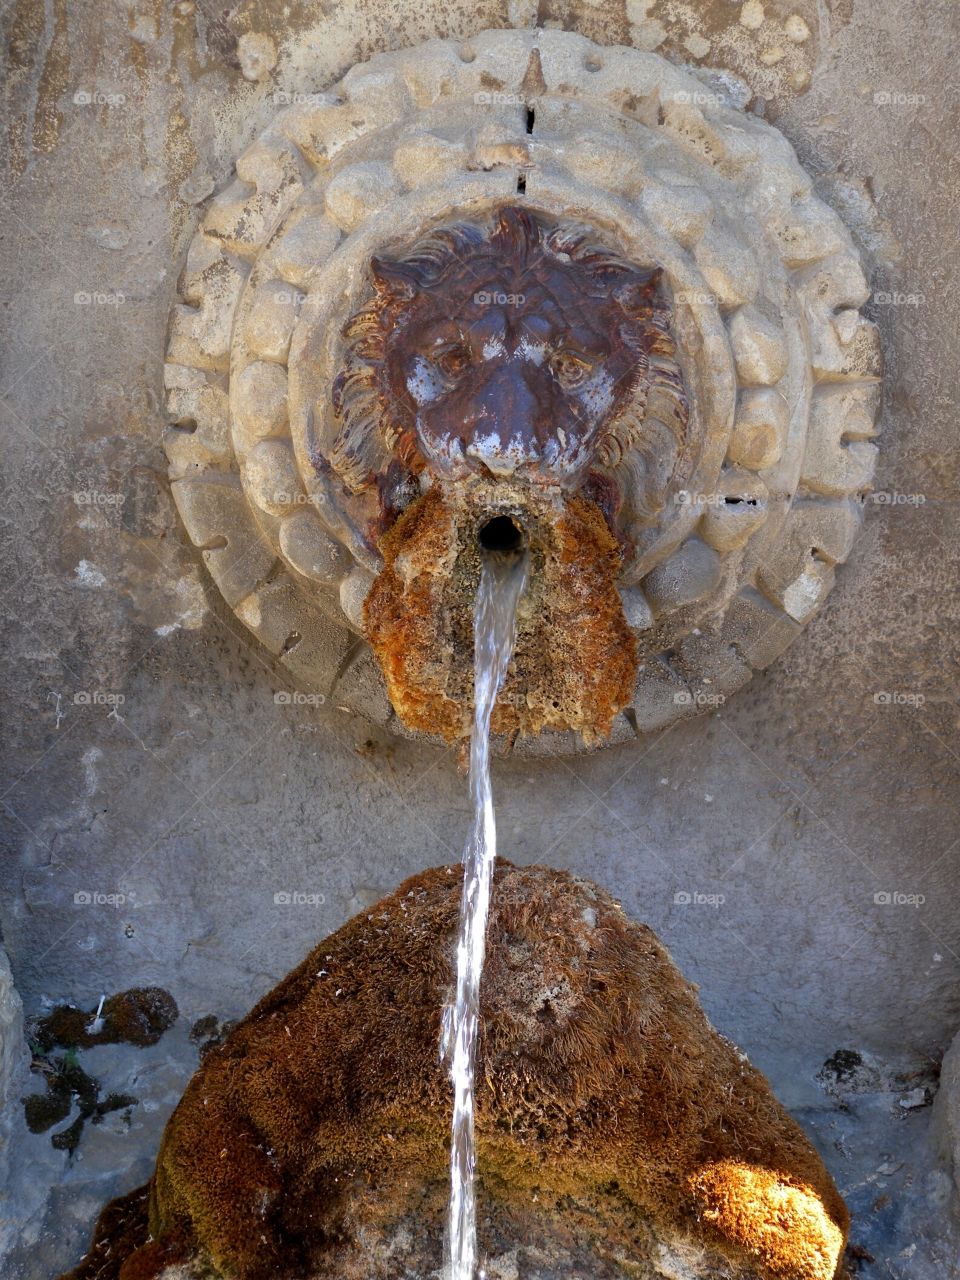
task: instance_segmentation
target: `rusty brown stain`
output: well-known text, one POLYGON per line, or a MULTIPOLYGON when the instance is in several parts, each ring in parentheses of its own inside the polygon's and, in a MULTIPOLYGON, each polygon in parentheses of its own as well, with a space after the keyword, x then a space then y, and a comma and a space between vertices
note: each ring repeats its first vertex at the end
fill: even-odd
POLYGON ((22 114, 11 119, 7 129, 8 152, 8 162, 12 174, 19 176, 25 172, 27 165, 27 159, 25 143, 26 123, 26 117, 22 114))
POLYGON ((44 8, 34 0, 19 0, 16 4, 12 7, 4 24, 4 34, 9 68, 16 70, 30 70, 35 65, 44 30, 44 8))
POLYGON ((56 146, 64 117, 57 107, 58 100, 68 86, 70 70, 66 0, 54 0, 54 23, 52 36, 44 61, 39 83, 37 105, 33 128, 33 147, 42 153, 49 154, 56 146))

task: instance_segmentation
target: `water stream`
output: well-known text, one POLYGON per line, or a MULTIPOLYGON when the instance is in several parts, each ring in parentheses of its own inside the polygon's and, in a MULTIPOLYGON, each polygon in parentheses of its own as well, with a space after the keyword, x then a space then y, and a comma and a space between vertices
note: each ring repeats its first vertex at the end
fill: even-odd
POLYGON ((490 721, 496 698, 506 673, 515 642, 517 606, 526 581, 526 555, 486 554, 474 610, 475 660, 475 703, 469 774, 474 820, 464 853, 464 874, 457 956, 456 1002, 445 1011, 442 1054, 449 1061, 454 1097, 451 1149, 451 1190, 449 1214, 449 1280, 478 1280, 475 1184, 474 1079, 479 1013, 479 996, 492 877, 496 854, 496 833, 489 764, 490 721))

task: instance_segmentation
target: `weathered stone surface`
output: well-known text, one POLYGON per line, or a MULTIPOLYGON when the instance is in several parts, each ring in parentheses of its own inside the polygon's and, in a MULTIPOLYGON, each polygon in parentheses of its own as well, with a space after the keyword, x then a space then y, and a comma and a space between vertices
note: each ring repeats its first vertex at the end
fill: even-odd
POLYGON ((788 368, 788 353, 782 332, 775 323, 756 309, 748 306, 738 310, 729 322, 730 337, 739 380, 746 386, 772 386, 782 378, 788 368))
POLYGON ((736 416, 727 454, 730 461, 756 471, 762 471, 776 464, 782 455, 789 424, 789 407, 781 394, 770 388, 745 389, 739 396, 736 416))
MULTIPOLYGON (((327 13, 296 0, 221 13, 208 6, 10 5, 5 12, 3 270, 13 304, 3 315, 0 415, 4 439, 5 773, 3 936, 29 1014, 46 998, 85 1005, 131 984, 170 984, 187 1016, 237 1017, 320 937, 406 875, 456 856, 468 825, 453 753, 391 735, 336 711, 274 704, 292 677, 223 606, 164 489, 161 353, 171 292, 190 237, 206 196, 230 183, 232 157, 281 105, 321 93, 360 55, 442 37, 403 71, 419 102, 437 101, 481 29, 536 22, 536 5, 483 0, 466 7, 342 0, 327 13), (281 55, 272 83, 246 81, 230 48, 251 22, 273 36, 281 55), (142 893, 136 912, 75 908, 76 889, 114 889, 123 878, 142 893), (323 913, 274 910, 272 892, 293 885, 326 893, 323 913), (122 306, 73 308, 74 289, 123 290, 122 306), (77 89, 124 92, 123 108, 71 101, 77 89), (77 690, 123 692, 122 708, 74 703, 77 690), (106 579, 97 589, 76 580, 80 559, 106 579), (77 490, 119 504, 77 506, 77 490)), ((960 298, 949 277, 955 246, 953 85, 958 48, 950 7, 883 0, 830 6, 828 24, 808 0, 795 4, 812 33, 804 45, 780 38, 784 13, 768 3, 758 34, 738 26, 738 4, 622 6, 548 3, 541 12, 608 47, 625 41, 679 60, 692 23, 713 40, 696 91, 774 117, 858 242, 871 288, 911 295, 915 304, 869 303, 888 355, 877 488, 925 505, 865 502, 865 531, 828 602, 830 621, 807 628, 780 661, 713 716, 579 759, 576 734, 540 746, 564 756, 494 762, 502 845, 604 882, 665 938, 715 1021, 753 1056, 816 1140, 856 1215, 854 1271, 939 1280, 960 1251, 949 1235, 949 1204, 930 1195, 929 1107, 900 1112, 896 1097, 840 1109, 807 1087, 820 1063, 842 1045, 868 1045, 899 1071, 936 1060, 956 1031, 957 876, 952 809, 958 540, 955 399, 949 392, 960 298), (738 857, 718 911, 673 906, 674 889, 709 889, 738 857), (878 908, 874 893, 895 888, 927 895, 922 907, 878 908), (927 695, 925 707, 876 705, 877 690, 927 695), (788 48, 785 61, 768 68, 756 56, 769 40, 788 48), (917 90, 925 103, 884 105, 882 95, 917 90), (791 77, 817 67, 806 89, 791 77)), ((89 1126, 74 1161, 22 1129, 12 1146, 20 1179, 5 1205, 4 1226, 27 1242, 0 1270, 18 1280, 47 1280, 80 1257, 102 1200, 145 1181, 169 1101, 166 1087, 135 1113, 133 1126, 89 1126)), ((659 111, 650 82, 631 71, 610 84, 614 108, 650 129, 659 111)), ((164 1071, 190 1077, 197 1053, 185 1036, 164 1050, 164 1071)), ((558 94, 536 99, 536 125, 578 107, 558 94)), ((129 1091, 143 1051, 133 1051, 108 1087, 129 1091)), ((499 75, 480 45, 473 66, 499 75)), ((546 1270, 523 1253, 513 1267, 546 1270)), ((510 1245, 496 1263, 510 1277, 510 1245)), ((331 622, 326 643, 347 631, 331 622)))
POLYGON ((306 502, 299 474, 290 445, 285 440, 265 439, 254 445, 245 458, 244 477, 246 490, 260 509, 275 516, 284 516, 306 502))
POLYGON ((644 579, 644 592, 655 612, 665 612, 703 599, 719 584, 721 570, 719 557, 713 549, 698 539, 689 539, 667 560, 644 579))
POLYGON ((956 1196, 960 1198, 960 1034, 953 1041, 943 1058, 940 1071, 939 1086, 935 1100, 932 1122, 932 1136, 954 1179, 956 1196))
POLYGON ((317 516, 309 510, 302 510, 284 520, 280 528, 280 545, 282 553, 293 568, 306 577, 325 585, 337 584, 347 571, 351 563, 348 553, 327 531, 317 516))
MULTIPOLYGON (((816 1153, 745 1056, 708 1024, 694 995, 651 930, 629 921, 613 899, 588 882, 544 868, 521 869, 500 863, 495 873, 482 993, 477 1108, 481 1249, 495 1254, 535 1235, 554 1267, 572 1252, 595 1258, 589 1274, 676 1277, 670 1258, 685 1257, 685 1276, 733 1280, 833 1280, 847 1235, 847 1210, 816 1153)), ((441 1261, 448 1183, 449 1082, 437 1052, 443 1004, 450 995, 461 869, 443 866, 412 879, 317 947, 219 1046, 211 1049, 167 1127, 147 1199, 139 1193, 107 1209, 90 1253, 72 1280, 111 1277, 125 1256, 124 1275, 157 1276, 170 1264, 251 1280, 275 1276, 369 1280, 397 1273, 430 1275, 441 1261)))
POLYGON ((285 370, 280 366, 263 362, 256 362, 248 365, 238 377, 233 391, 232 424, 238 449, 245 452, 262 439, 283 433, 287 424, 287 378, 285 370))
POLYGON ((250 300, 239 339, 251 354, 260 359, 286 364, 292 332, 297 320, 303 295, 284 280, 273 280, 259 286, 250 300))

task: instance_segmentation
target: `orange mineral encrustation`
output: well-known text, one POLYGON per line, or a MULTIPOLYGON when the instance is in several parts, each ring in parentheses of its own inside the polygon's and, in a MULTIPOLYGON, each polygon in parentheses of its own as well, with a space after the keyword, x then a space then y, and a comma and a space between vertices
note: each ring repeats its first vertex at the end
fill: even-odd
POLYGON ((405 512, 381 542, 386 566, 374 584, 366 605, 367 635, 380 662, 394 709, 407 727, 452 741, 470 734, 473 668, 472 607, 479 575, 480 549, 479 529, 490 510, 506 510, 521 529, 532 560, 527 590, 519 605, 515 655, 493 714, 493 732, 506 735, 535 734, 544 729, 579 731, 588 742, 607 735, 614 717, 630 700, 636 675, 636 641, 626 622, 615 582, 621 554, 598 506, 587 498, 536 489, 510 502, 494 485, 473 486, 458 494, 455 486, 435 486, 405 512))

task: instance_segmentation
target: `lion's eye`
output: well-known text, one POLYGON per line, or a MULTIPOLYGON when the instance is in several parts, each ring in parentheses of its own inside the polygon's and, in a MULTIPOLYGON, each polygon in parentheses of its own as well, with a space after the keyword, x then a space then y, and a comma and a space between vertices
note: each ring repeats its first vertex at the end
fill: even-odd
POLYGON ((570 351, 561 351, 554 356, 551 365, 554 374, 564 388, 575 388, 583 384, 589 377, 594 367, 589 361, 570 351))
POLYGON ((461 344, 453 344, 434 356, 434 362, 444 375, 452 378, 459 377, 468 366, 470 357, 467 348, 461 344))

